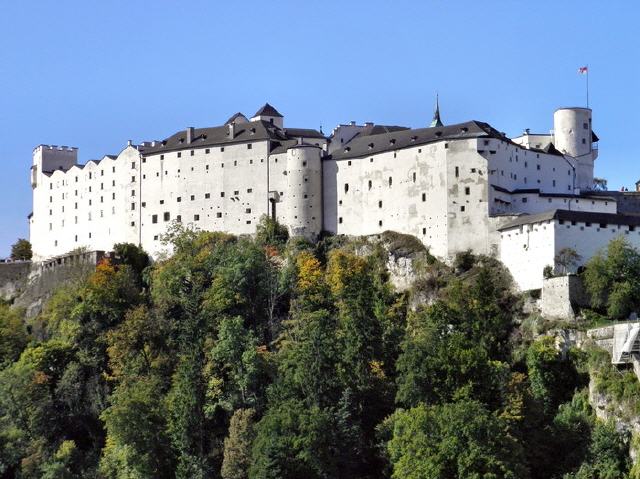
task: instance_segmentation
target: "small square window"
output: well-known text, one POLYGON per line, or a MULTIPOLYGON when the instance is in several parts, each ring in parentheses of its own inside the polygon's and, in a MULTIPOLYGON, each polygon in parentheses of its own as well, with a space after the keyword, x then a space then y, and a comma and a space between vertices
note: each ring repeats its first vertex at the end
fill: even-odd
POLYGON ((164 154, 161 154, 160 157, 161 160, 164 160, 164 154))
POLYGON ((204 199, 209 199, 210 197, 210 193, 205 193, 204 197, 206 198, 204 199))
POLYGON ((205 154, 210 154, 210 149, 208 148, 206 149, 205 150, 205 154))
POLYGON ((170 213, 168 212, 164 212, 163 217, 163 218, 165 222, 170 220, 170 213))
POLYGON ((250 143, 248 144, 247 145, 247 149, 252 149, 252 144, 250 143))
POLYGON ((194 156, 194 150, 190 150, 190 156, 194 156))
POLYGON ((194 201, 195 199, 195 195, 191 195, 190 198, 191 201, 194 201))
POLYGON ((180 203, 181 201, 181 197, 177 197, 177 202, 180 203))
POLYGON ((181 158, 181 152, 178 152, 177 155, 178 158, 181 158))
POLYGON ((463 212, 465 211, 465 206, 463 205, 461 206, 460 207, 460 211, 463 212))
POLYGON ((152 214, 152 223, 155 224, 158 222, 158 216, 154 214, 153 216, 152 214))
POLYGON ((194 221, 198 221, 200 220, 200 216, 197 214, 195 214, 194 217, 194 221))
POLYGON ((217 218, 221 218, 222 217, 222 213, 221 212, 217 212, 216 215, 217 218))

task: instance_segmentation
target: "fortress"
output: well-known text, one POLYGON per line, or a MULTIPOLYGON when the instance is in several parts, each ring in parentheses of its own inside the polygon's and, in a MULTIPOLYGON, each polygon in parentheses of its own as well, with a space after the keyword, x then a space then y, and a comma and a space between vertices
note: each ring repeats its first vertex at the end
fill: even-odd
POLYGON ((541 288, 544 267, 556 267, 556 255, 564 248, 573 248, 584 262, 616 236, 623 235, 636 247, 640 246, 640 194, 594 190, 594 163, 598 155, 597 138, 592 129, 592 111, 587 108, 561 108, 554 112, 552 133, 538 134, 527 131, 513 139, 479 120, 443 126, 438 107, 429 127, 415 129, 369 123, 338 125, 329 136, 313 129, 289 128, 276 108, 266 103, 250 119, 238 112, 220 126, 182 130, 164 140, 127 145, 120 153, 78 165, 77 148, 43 145, 34 148, 31 175, 33 211, 29 218, 34 260, 41 261, 81 247, 108 252, 116 242, 136 243, 156 257, 165 249, 161 239, 172 221, 205 230, 217 230, 237 234, 253 234, 261 215, 270 215, 288 227, 292 235, 316 238, 322 231, 350 235, 369 235, 391 230, 416 236, 439 258, 447 259, 464 250, 500 257, 522 290, 541 288))

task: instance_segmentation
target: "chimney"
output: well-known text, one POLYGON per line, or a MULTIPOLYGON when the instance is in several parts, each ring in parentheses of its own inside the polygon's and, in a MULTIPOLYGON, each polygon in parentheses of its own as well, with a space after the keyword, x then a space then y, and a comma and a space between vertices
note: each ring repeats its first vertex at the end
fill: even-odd
POLYGON ((193 140, 194 134, 194 127, 187 127, 186 132, 186 138, 187 144, 191 144, 193 140))
POLYGON ((127 144, 129 145, 127 146, 132 146, 132 140, 128 140, 127 144))
POLYGON ((232 140, 235 136, 235 125, 234 123, 230 123, 228 126, 229 128, 228 133, 228 135, 232 140))

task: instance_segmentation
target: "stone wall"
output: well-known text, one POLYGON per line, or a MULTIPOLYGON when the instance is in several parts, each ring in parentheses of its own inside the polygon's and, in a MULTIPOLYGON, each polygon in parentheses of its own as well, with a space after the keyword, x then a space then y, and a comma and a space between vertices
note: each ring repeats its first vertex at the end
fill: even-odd
POLYGON ((589 302, 581 280, 578 276, 572 275, 549 278, 543 280, 541 300, 541 311, 543 316, 551 318, 574 319, 577 308, 588 306, 589 302))
MULTIPOLYGON (((70 282, 80 280, 95 270, 95 266, 106 254, 102 251, 74 253, 58 257, 42 262, 28 263, 19 291, 12 299, 15 307, 24 308, 28 318, 33 317, 40 313, 45 303, 51 296, 57 287, 70 282)), ((0 290, 6 287, 3 281, 4 277, 0 277, 0 290)))
POLYGON ((0 263, 0 299, 10 302, 20 295, 25 289, 31 268, 31 262, 26 261, 24 262, 20 262, 0 263))

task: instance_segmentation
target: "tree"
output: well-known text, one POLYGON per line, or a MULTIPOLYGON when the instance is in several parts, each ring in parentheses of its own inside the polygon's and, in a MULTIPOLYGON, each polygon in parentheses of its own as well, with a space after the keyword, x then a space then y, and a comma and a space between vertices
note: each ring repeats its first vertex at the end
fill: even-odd
POLYGON ((640 253, 627 242, 624 238, 620 237, 611 241, 604 250, 595 255, 587 262, 584 274, 585 285, 591 299, 591 306, 607 313, 610 318, 626 318, 631 312, 640 310, 640 282, 636 280, 640 275, 640 253))
POLYGON ((466 400, 434 406, 419 405, 406 411, 398 410, 392 417, 392 437, 387 446, 393 469, 392 478, 397 479, 431 479, 486 478, 525 479, 530 475, 523 464, 521 447, 506 432, 504 423, 475 400, 466 400))
POLYGON ((534 342, 527 351, 526 362, 532 395, 543 404, 545 412, 550 413, 556 409, 558 405, 570 399, 575 389, 580 383, 579 375, 573 363, 563 358, 561 352, 555 347, 555 338, 547 336, 534 342))
POLYGON ((224 456, 221 471, 221 475, 223 479, 247 479, 249 469, 251 462, 251 448, 254 437, 254 421, 255 411, 252 409, 237 409, 231 418, 228 437, 224 441, 224 456))
POLYGON ((614 424, 610 423, 597 423, 592 434, 592 439, 588 453, 587 461, 583 463, 575 474, 567 474, 564 479, 627 479, 631 461, 628 454, 629 446, 627 434, 618 432, 614 424))
POLYGON ((559 273, 565 275, 573 271, 574 267, 581 261, 581 257, 574 249, 566 247, 562 249, 556 254, 555 258, 555 262, 559 269, 559 273))
POLYGON ((29 339, 19 312, 6 305, 0 304, 0 369, 12 362, 18 359, 21 353, 27 345, 29 339))
POLYGON ((17 242, 12 245, 11 252, 11 259, 15 261, 21 260, 24 261, 31 260, 32 256, 32 247, 30 242, 26 239, 20 238, 17 242))
POLYGON ((256 228, 256 240, 258 244, 274 246, 280 248, 285 245, 289 237, 288 231, 286 226, 282 225, 276 220, 267 215, 263 215, 260 220, 256 228))

